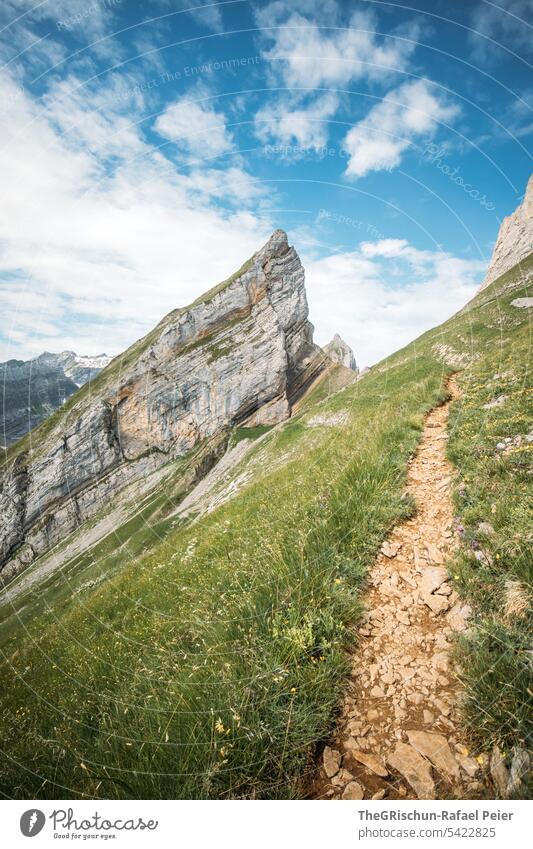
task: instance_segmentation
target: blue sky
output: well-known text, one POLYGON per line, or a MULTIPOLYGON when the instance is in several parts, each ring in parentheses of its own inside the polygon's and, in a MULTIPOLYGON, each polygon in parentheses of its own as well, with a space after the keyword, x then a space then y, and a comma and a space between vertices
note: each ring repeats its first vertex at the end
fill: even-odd
POLYGON ((361 365, 371 364, 453 313, 471 297, 483 276, 501 220, 519 204, 531 171, 533 109, 531 0, 381 2, 377 0, 281 0, 200 5, 188 0, 3 0, 0 25, 1 99, 0 303, 3 315, 0 360, 71 348, 83 354, 119 353, 173 308, 185 304, 235 270, 278 227, 285 228, 305 264, 310 314, 320 344, 338 331, 351 344, 361 365))

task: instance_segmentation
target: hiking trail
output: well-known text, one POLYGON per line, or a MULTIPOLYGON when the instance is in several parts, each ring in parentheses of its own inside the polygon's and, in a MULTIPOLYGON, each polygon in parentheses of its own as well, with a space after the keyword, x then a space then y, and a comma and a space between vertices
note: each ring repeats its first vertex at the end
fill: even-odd
POLYGON ((450 402, 460 396, 454 374, 447 381, 449 400, 428 412, 417 454, 409 461, 407 491, 416 501, 416 515, 393 528, 368 575, 364 601, 366 613, 359 624, 359 641, 352 660, 351 680, 343 704, 335 735, 325 749, 313 791, 314 798, 371 799, 476 797, 482 788, 481 766, 462 742, 457 706, 459 687, 449 660, 451 634, 465 629, 471 610, 451 587, 444 564, 457 543, 453 525, 454 516, 451 495, 453 469, 446 457, 447 429, 450 402))

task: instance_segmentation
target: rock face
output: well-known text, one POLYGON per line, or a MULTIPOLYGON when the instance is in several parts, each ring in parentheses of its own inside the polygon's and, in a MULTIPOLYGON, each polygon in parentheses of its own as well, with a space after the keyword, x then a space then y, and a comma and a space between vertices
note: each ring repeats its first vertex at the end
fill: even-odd
POLYGON ((513 214, 505 218, 501 225, 488 269, 480 289, 483 289, 500 276, 529 255, 533 250, 533 175, 529 180, 525 195, 522 203, 513 214))
POLYGON ((9 446, 18 440, 64 403, 79 387, 94 377, 109 363, 110 359, 105 354, 97 357, 84 357, 68 350, 59 354, 45 353, 31 360, 10 360, 0 364, 0 408, 2 412, 0 427, 0 445, 9 446))
POLYGON ((334 363, 338 363, 354 371, 357 371, 357 367, 355 357, 353 351, 341 337, 338 333, 333 338, 323 349, 326 354, 334 363))
POLYGON ((309 321, 303 269, 296 251, 288 245, 286 234, 279 230, 233 277, 211 290, 188 308, 173 311, 152 331, 104 369, 91 384, 91 392, 81 390, 63 406, 58 423, 45 423, 34 435, 31 452, 21 451, 6 464, 0 484, 0 565, 3 579, 11 577, 97 512, 120 487, 181 456, 227 428, 239 425, 273 424, 289 417, 293 403, 325 368, 328 360, 313 342, 313 328, 309 321))

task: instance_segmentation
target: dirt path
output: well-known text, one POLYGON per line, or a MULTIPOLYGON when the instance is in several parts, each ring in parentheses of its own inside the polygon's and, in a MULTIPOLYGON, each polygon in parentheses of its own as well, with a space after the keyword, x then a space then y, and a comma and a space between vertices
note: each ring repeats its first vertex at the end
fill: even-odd
MULTIPOLYGON (((461 742, 456 713, 458 686, 450 666, 449 654, 451 633, 464 629, 470 612, 448 582, 444 563, 456 544, 451 497, 452 468, 445 457, 449 401, 428 413, 418 452, 408 466, 408 492, 416 499, 417 515, 393 529, 369 574, 365 603, 367 612, 359 629, 360 640, 353 656, 351 685, 346 695, 335 737, 325 749, 313 796, 321 798, 432 798, 477 796, 482 788, 480 766, 461 742)), ((452 400, 459 395, 454 375, 447 385, 452 400)))

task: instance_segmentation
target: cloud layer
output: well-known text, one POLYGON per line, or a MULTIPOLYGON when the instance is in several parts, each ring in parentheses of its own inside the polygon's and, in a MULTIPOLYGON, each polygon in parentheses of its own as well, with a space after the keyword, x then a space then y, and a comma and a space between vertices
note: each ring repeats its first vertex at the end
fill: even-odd
POLYGON ((390 169, 399 165, 403 154, 417 138, 433 136, 440 123, 446 123, 456 117, 459 111, 458 106, 446 104, 425 79, 407 82, 390 92, 370 110, 364 119, 359 122, 350 130, 345 139, 344 146, 349 156, 346 172, 348 177, 359 178, 374 170, 390 169))

